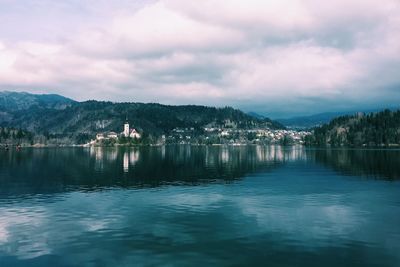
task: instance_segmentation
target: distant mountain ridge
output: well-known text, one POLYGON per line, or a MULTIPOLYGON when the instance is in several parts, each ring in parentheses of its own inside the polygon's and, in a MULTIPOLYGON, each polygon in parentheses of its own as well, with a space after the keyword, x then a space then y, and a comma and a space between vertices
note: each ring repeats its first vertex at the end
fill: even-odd
POLYGON ((155 136, 167 134, 175 128, 192 128, 200 132, 206 127, 231 127, 241 129, 265 128, 276 129, 284 129, 283 125, 268 118, 256 118, 236 109, 230 107, 220 108, 192 105, 174 106, 150 103, 151 104, 137 103, 118 103, 90 100, 92 101, 79 102, 57 95, 36 95, 25 93, 2 92, 0 96, 0 127, 19 128, 35 133, 56 135, 62 137, 75 138, 79 135, 84 135, 88 138, 99 132, 112 131, 121 132, 126 117, 130 123, 141 132, 155 136))
POLYGON ((254 117, 259 119, 263 119, 266 118, 266 117, 255 112, 248 112, 247 114, 254 117))
POLYGON ((324 113, 320 113, 307 116, 302 116, 287 118, 282 119, 278 119, 276 120, 288 127, 297 128, 309 128, 327 123, 336 117, 345 115, 350 114, 347 112, 328 112, 324 113))
POLYGON ((298 128, 303 129, 310 128, 323 125, 328 123, 332 120, 338 117, 342 116, 353 115, 359 112, 368 113, 381 111, 383 109, 365 109, 361 110, 356 110, 337 112, 328 112, 315 114, 307 116, 301 116, 293 117, 289 118, 277 119, 276 120, 285 126, 291 128, 298 128))
POLYGON ((24 110, 35 107, 39 108, 43 108, 64 109, 77 101, 55 94, 32 94, 24 92, 16 92, 4 91, 0 93, 0 111, 13 111, 24 110))

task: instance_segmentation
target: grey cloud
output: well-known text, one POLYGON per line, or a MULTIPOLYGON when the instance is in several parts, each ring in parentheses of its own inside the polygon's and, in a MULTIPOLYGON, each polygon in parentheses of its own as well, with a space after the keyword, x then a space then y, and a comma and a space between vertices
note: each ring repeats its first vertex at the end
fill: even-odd
POLYGON ((11 20, 15 26, 12 34, 9 23, 0 27, 0 89, 59 93, 79 100, 92 99, 126 101, 161 102, 171 104, 200 104, 224 106, 229 105, 274 116, 305 114, 377 106, 382 107, 394 105, 400 100, 398 70, 400 66, 400 4, 393 0, 385 0, 378 6, 375 1, 341 0, 327 3, 311 0, 304 0, 288 7, 287 2, 252 0, 245 2, 232 0, 228 3, 211 0, 196 2, 176 0, 148 1, 95 1, 69 1, 61 3, 42 1, 40 6, 36 6, 37 1, 27 1, 25 6, 6 0, 0 10, 0 21, 11 20), (42 19, 25 29, 26 23, 35 21, 36 16, 42 19), (47 17, 40 16, 44 11, 53 14, 47 17), (27 19, 22 23, 17 23, 25 14, 27 19), (48 32, 44 31, 44 24, 50 25, 48 32), (50 37, 54 32, 58 38, 50 37))

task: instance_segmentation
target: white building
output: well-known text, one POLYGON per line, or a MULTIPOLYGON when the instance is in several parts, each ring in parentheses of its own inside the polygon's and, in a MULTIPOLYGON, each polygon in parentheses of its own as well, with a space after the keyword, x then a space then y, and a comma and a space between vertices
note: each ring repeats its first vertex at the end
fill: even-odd
POLYGON ((103 133, 98 133, 96 136, 96 140, 101 140, 105 138, 103 133))
POLYGON ((109 132, 107 135, 108 138, 112 139, 116 139, 118 137, 117 133, 113 132, 109 132))
POLYGON ((117 133, 113 132, 109 132, 107 133, 98 133, 96 136, 96 140, 115 139, 119 137, 118 136, 117 133))
POLYGON ((141 138, 141 135, 135 130, 137 129, 132 129, 130 133, 129 137, 139 139, 141 138))
POLYGON ((228 131, 222 131, 220 134, 220 136, 225 136, 225 137, 230 135, 228 131))
POLYGON ((127 120, 124 125, 124 130, 122 134, 126 137, 134 138, 139 139, 141 138, 141 136, 133 127, 131 130, 128 122, 127 120))
POLYGON ((129 124, 127 120, 124 125, 124 130, 123 134, 125 137, 129 137, 129 133, 130 135, 129 131, 130 129, 129 128, 129 124))

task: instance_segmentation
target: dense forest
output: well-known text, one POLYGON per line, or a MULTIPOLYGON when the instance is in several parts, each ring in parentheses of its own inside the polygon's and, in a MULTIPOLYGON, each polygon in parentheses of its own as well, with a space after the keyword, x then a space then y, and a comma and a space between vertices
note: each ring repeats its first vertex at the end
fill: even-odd
POLYGON ((381 112, 366 114, 360 113, 350 116, 342 116, 334 119, 329 123, 313 129, 313 135, 308 136, 305 141, 307 145, 313 145, 322 146, 326 145, 337 146, 385 146, 400 145, 400 110, 395 111, 385 110, 381 112))
POLYGON ((20 129, 8 128, 0 127, 0 144, 29 144, 29 145, 33 144, 34 140, 34 134, 30 132, 20 129))
POLYGON ((123 125, 126 120, 149 140, 155 139, 177 128, 190 128, 201 134, 205 127, 218 127, 242 129, 264 128, 277 129, 283 129, 284 125, 266 118, 257 118, 241 111, 230 107, 221 108, 191 105, 179 106, 174 106, 151 103, 119 103, 96 101, 77 102, 59 95, 36 95, 25 93, 0 92, 0 127, 22 129, 53 143, 62 144, 80 144, 85 143, 94 138, 97 133, 112 131, 118 133, 122 132, 123 125))
MULTIPOLYGON (((221 108, 191 105, 179 106, 164 105, 153 103, 117 103, 101 101, 91 101, 79 102, 57 95, 38 95, 26 93, 0 92, 0 144, 52 144, 56 145, 71 144, 84 144, 96 137, 96 133, 109 132, 121 133, 123 124, 126 120, 143 135, 141 142, 148 143, 156 142, 161 136, 170 134, 177 129, 189 129, 195 137, 204 134, 204 128, 223 128, 244 129, 248 130, 260 128, 277 129, 285 129, 283 125, 268 118, 250 115, 230 107, 221 108)), ((305 144, 315 146, 387 146, 400 145, 400 110, 396 111, 385 110, 381 112, 367 114, 359 113, 352 115, 338 117, 323 125, 312 129, 313 134, 305 136, 305 144)))

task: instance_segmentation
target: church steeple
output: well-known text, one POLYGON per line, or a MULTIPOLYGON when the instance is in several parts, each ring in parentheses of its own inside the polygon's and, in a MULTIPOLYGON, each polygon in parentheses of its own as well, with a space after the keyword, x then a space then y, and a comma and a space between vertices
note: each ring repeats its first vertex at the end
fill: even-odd
POLYGON ((123 133, 125 137, 129 137, 129 130, 130 132, 129 124, 127 116, 126 115, 126 120, 124 126, 124 131, 123 133))

